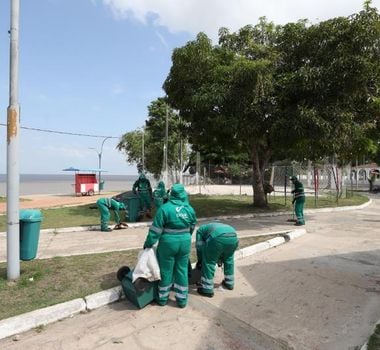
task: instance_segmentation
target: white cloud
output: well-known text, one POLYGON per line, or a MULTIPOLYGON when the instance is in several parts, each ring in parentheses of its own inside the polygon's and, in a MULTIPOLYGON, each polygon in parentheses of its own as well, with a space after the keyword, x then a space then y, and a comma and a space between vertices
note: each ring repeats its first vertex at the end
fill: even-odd
MULTIPOLYGON (((247 24, 256 24, 259 17, 264 16, 278 24, 282 24, 306 18, 313 22, 319 21, 338 16, 346 16, 361 10, 363 6, 363 0, 274 0, 146 0, 103 0, 103 2, 113 13, 118 19, 132 18, 145 24, 149 23, 158 26, 163 26, 173 33, 183 31, 194 34, 203 31, 215 39, 219 28, 223 26, 235 30, 247 24)), ((380 0, 373 0, 373 5, 380 9, 380 0)))

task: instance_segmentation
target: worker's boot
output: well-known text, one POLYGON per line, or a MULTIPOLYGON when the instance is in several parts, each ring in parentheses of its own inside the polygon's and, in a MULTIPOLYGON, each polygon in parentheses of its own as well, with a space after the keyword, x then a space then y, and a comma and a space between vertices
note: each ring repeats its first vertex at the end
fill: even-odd
POLYGON ((225 280, 222 281, 222 285, 225 289, 232 290, 235 288, 232 286, 227 284, 225 280))
POLYGON ((302 223, 297 221, 294 225, 297 226, 301 226, 306 224, 304 223, 302 223))
POLYGON ((206 297, 212 298, 214 295, 214 293, 210 293, 204 292, 203 288, 199 287, 200 288, 197 288, 198 295, 199 294, 206 297))

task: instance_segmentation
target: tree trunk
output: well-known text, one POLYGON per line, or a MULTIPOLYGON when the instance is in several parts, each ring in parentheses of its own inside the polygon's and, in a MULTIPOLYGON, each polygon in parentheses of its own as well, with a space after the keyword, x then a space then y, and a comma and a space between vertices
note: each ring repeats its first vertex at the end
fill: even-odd
MULTIPOLYGON (((253 206, 266 209, 267 205, 263 183, 263 176, 265 168, 265 164, 267 163, 268 159, 262 159, 262 166, 260 163, 260 159, 258 149, 257 147, 253 146, 251 156, 252 154, 252 160, 253 182, 252 184, 253 188, 253 206)), ((262 158, 266 158, 265 156, 262 158)))

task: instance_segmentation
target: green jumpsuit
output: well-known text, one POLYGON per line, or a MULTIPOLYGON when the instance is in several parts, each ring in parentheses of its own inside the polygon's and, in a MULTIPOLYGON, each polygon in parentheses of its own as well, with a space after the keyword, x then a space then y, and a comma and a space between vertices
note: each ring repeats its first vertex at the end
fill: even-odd
POLYGON ((158 241, 157 253, 157 257, 161 272, 161 279, 159 282, 157 300, 158 304, 163 306, 167 303, 171 289, 174 288, 176 300, 179 307, 185 307, 187 303, 188 291, 188 262, 191 246, 191 235, 194 229, 196 222, 196 217, 195 212, 189 203, 187 198, 187 194, 182 184, 174 184, 171 189, 169 201, 161 206, 158 210, 155 216, 144 244, 144 248, 151 247, 158 241))
POLYGON ((125 209, 125 208, 124 204, 110 198, 100 198, 96 202, 100 212, 101 220, 101 231, 110 231, 109 227, 108 229, 108 225, 110 218, 110 210, 114 210, 114 216, 116 224, 120 224, 120 220, 119 211, 121 209, 125 209))
POLYGON ((157 209, 168 200, 168 196, 166 191, 164 182, 162 181, 160 181, 157 186, 157 187, 153 193, 154 201, 155 206, 157 209))
POLYGON ((144 173, 140 173, 138 180, 134 183, 133 188, 133 193, 137 194, 137 190, 138 191, 140 198, 141 206, 143 210, 149 213, 151 208, 151 198, 152 192, 151 185, 149 179, 147 179, 144 173))
POLYGON ((303 211, 305 200, 305 196, 303 184, 294 176, 293 175, 290 179, 291 181, 294 185, 294 190, 292 190, 293 195, 294 193, 293 204, 295 203, 295 210, 296 218, 297 220, 295 225, 299 226, 300 225, 304 225, 305 223, 303 211))
POLYGON ((226 288, 232 290, 234 287, 234 253, 238 246, 238 240, 235 229, 229 225, 217 222, 210 222, 199 227, 196 234, 196 247, 198 262, 201 262, 201 287, 197 290, 201 294, 209 296, 213 296, 214 282, 215 267, 217 263, 223 263, 224 267, 224 279, 222 283, 226 288))

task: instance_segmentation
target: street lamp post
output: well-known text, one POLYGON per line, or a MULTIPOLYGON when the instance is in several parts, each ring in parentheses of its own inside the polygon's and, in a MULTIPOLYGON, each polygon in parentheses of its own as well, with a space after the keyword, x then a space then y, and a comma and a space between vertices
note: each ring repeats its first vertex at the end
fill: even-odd
POLYGON ((95 148, 90 148, 88 149, 93 149, 98 155, 98 165, 99 173, 98 171, 99 187, 99 193, 100 195, 101 178, 101 174, 102 158, 103 148, 104 144, 107 139, 111 138, 112 137, 107 137, 105 138, 104 138, 101 144, 100 152, 95 148))

